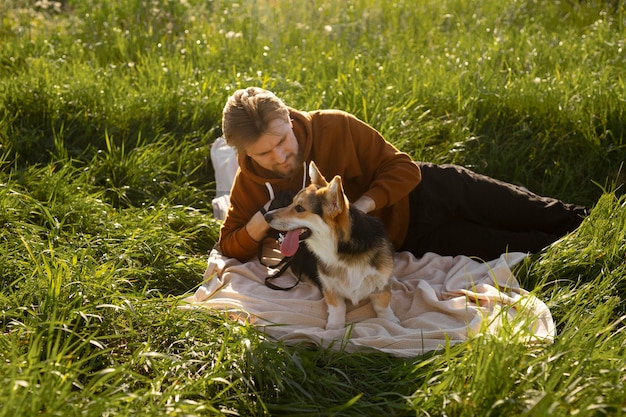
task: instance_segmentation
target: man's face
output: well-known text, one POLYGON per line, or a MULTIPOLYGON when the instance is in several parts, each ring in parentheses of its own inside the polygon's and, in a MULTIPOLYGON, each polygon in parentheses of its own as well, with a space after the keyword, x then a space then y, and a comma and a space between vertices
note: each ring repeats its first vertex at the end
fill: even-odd
POLYGON ((261 136, 255 143, 247 147, 246 154, 263 168, 270 171, 283 178, 290 177, 301 164, 298 143, 293 131, 291 122, 287 122, 280 119, 276 119, 268 124, 267 132, 261 136))

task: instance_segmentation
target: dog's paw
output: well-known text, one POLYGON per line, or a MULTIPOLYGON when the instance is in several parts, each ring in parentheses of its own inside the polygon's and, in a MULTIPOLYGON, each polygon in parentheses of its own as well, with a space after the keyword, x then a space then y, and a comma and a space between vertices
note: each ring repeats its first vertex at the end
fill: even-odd
POLYGON ((329 320, 326 325, 325 329, 328 330, 339 330, 344 328, 345 326, 345 321, 333 321, 329 320))
POLYGON ((400 324, 400 321, 396 315, 391 311, 383 311, 378 314, 378 317, 389 321, 396 324, 400 324))

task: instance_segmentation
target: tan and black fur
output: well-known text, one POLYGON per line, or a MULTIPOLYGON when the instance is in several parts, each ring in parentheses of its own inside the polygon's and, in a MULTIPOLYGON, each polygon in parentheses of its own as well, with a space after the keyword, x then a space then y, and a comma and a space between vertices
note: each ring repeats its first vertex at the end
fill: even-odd
POLYGON ((323 295, 328 307, 327 329, 339 329, 345 327, 346 299, 355 304, 369 297, 378 317, 398 322, 397 318, 390 307, 391 294, 389 284, 393 271, 393 247, 388 239, 382 222, 351 206, 344 194, 341 177, 336 175, 329 183, 320 173, 314 162, 310 162, 309 173, 312 183, 295 196, 292 203, 288 206, 270 211, 264 217, 272 228, 283 231, 302 229, 301 237, 309 250, 317 259, 317 271, 323 295))

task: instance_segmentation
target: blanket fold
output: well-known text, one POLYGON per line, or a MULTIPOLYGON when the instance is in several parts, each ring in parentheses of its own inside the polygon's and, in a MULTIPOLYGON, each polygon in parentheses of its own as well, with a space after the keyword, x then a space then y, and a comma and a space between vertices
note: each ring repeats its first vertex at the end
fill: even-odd
MULTIPOLYGON (((429 253, 418 259, 406 251, 395 254, 394 276, 391 282, 393 310, 402 323, 398 324, 377 318, 369 299, 352 306, 348 301, 347 328, 340 330, 326 330, 326 306, 319 290, 312 282, 304 281, 290 291, 277 291, 264 286, 264 280, 269 270, 257 261, 243 263, 223 256, 215 249, 209 256, 205 277, 207 281, 185 300, 184 308, 204 308, 245 314, 253 324, 272 337, 291 344, 304 342, 351 351, 373 349, 401 357, 414 357, 464 341, 478 334, 495 334, 504 327, 521 336, 528 342, 551 342, 555 334, 555 326, 548 307, 535 296, 521 288, 510 269, 525 258, 524 253, 509 253, 489 262, 482 262, 463 256, 449 257, 429 253)), ((288 286, 297 280, 288 269, 275 283, 282 286, 288 286)))

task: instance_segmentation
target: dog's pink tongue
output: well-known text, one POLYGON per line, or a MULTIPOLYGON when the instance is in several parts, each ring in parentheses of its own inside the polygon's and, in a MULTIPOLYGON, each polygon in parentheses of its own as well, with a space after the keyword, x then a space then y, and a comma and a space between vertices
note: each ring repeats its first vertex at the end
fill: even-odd
POLYGON ((301 232, 301 229, 296 229, 287 232, 283 239, 281 243, 280 248, 281 253, 285 256, 293 256, 296 252, 298 248, 299 244, 299 236, 301 232))

